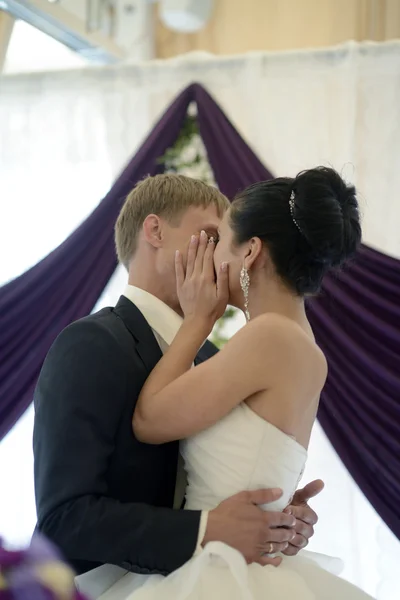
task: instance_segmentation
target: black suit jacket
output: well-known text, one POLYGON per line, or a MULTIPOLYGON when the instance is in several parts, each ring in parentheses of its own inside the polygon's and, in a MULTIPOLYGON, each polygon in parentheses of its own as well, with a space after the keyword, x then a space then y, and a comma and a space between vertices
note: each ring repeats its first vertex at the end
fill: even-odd
MULTIPOLYGON (((122 296, 115 308, 107 308, 74 323, 62 332, 52 346, 43 365, 34 396, 35 412, 34 441, 35 489, 38 518, 37 528, 57 545, 79 574, 105 563, 110 563, 138 573, 168 573, 179 567, 191 557, 195 549, 199 529, 200 511, 172 510, 176 477, 178 442, 161 445, 146 445, 136 440, 132 431, 132 417, 136 401, 145 381, 161 356, 161 351, 149 325, 135 305, 122 296)), ((208 342, 199 354, 198 363, 215 354, 216 348, 208 342)))

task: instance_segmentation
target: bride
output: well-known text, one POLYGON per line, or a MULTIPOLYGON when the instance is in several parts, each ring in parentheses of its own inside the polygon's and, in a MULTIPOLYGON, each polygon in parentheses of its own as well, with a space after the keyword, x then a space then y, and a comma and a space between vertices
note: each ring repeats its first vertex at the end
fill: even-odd
MULTIPOLYGON (((296 178, 281 178, 252 185, 237 197, 221 223, 218 240, 208 239, 204 232, 190 240, 187 258, 176 253, 177 292, 185 318, 180 331, 144 386, 133 416, 134 434, 143 442, 159 444, 179 439, 188 479, 185 509, 211 510, 226 498, 244 489, 281 488, 283 494, 276 502, 265 506, 265 510, 284 510, 294 494, 305 466, 309 441, 327 374, 327 361, 316 343, 306 315, 304 298, 317 292, 327 271, 341 264, 356 251, 361 235, 358 207, 354 188, 347 185, 333 169, 320 167, 300 173, 296 178), (248 322, 215 357, 192 370, 193 359, 223 312, 228 302, 243 310, 248 322)), ((208 540, 203 550, 169 576, 143 576, 139 589, 125 587, 125 598, 132 600, 288 600, 366 600, 370 596, 323 568, 332 566, 328 558, 302 551, 297 557, 277 556, 276 566, 250 563, 236 550, 220 542, 208 540)), ((260 544, 260 553, 274 553, 273 545, 267 548, 260 544)), ((106 597, 118 597, 118 582, 106 597)))

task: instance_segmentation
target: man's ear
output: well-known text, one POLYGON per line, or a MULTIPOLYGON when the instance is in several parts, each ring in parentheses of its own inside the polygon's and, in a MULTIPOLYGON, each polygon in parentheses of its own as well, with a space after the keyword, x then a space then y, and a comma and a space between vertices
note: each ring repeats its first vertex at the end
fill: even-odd
POLYGON ((151 214, 145 218, 142 228, 144 239, 151 245, 156 248, 162 247, 163 235, 163 223, 161 219, 157 215, 151 214))

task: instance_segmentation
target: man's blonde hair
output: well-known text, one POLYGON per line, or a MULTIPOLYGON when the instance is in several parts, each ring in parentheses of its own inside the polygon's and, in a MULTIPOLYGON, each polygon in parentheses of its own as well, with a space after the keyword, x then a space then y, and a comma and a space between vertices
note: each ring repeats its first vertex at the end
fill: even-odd
POLYGON ((152 177, 148 177, 137 184, 127 197, 117 220, 115 228, 115 239, 116 249, 119 261, 128 269, 130 261, 136 249, 138 236, 146 217, 151 214, 162 217, 172 224, 178 224, 183 213, 192 206, 205 208, 213 204, 216 208, 220 218, 229 206, 229 200, 217 189, 199 180, 176 174, 161 174, 152 177))

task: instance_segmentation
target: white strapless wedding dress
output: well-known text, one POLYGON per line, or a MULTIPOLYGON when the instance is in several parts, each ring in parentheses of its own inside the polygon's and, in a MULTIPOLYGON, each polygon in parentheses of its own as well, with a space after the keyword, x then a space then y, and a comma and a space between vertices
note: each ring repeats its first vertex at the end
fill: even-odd
MULTIPOLYGON (((303 551, 295 557, 284 557, 281 565, 277 568, 271 566, 247 565, 241 554, 223 543, 212 542, 179 569, 167 577, 156 575, 147 576, 127 573, 102 596, 100 600, 225 600, 328 600, 366 600, 372 597, 335 575, 341 570, 341 561, 326 556, 303 551)), ((246 404, 241 404, 215 426, 181 443, 181 451, 188 477, 188 485, 186 495, 186 509, 205 510, 214 508, 223 500, 243 490, 278 487, 285 491, 280 501, 264 506, 265 510, 281 511, 289 504, 301 478, 307 458, 307 451, 293 439, 256 415, 246 404)))

